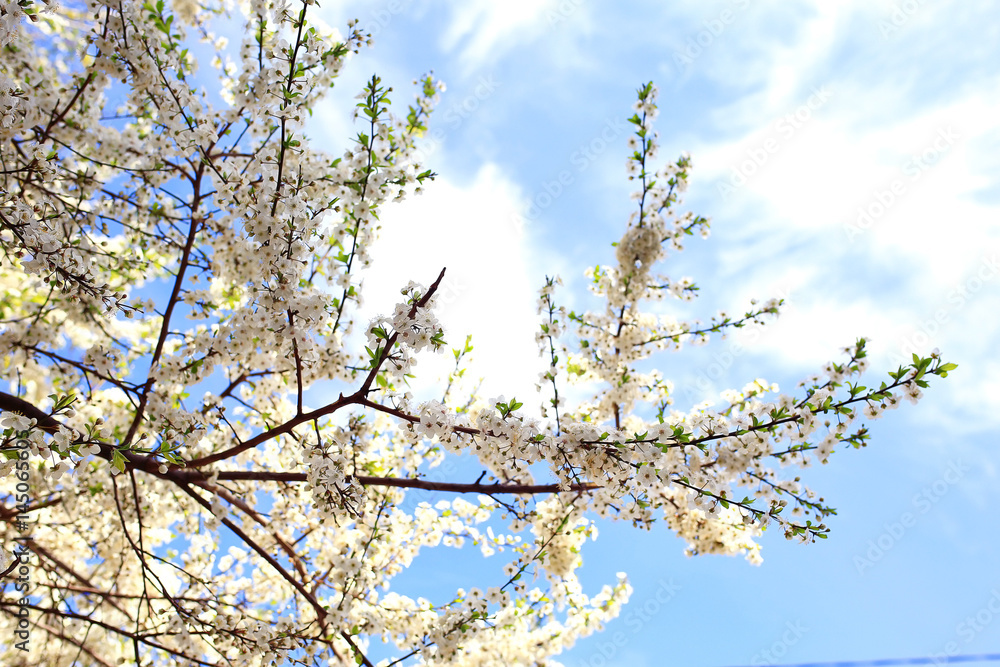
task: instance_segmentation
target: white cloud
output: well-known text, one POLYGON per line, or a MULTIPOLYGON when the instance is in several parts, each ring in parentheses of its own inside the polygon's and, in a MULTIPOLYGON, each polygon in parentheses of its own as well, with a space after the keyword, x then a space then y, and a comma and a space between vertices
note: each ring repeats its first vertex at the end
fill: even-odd
MULTIPOLYGON (((996 75, 979 75, 981 85, 960 87, 946 97, 929 99, 920 79, 886 79, 883 86, 875 72, 886 63, 908 58, 927 65, 948 54, 936 52, 911 37, 935 19, 945 25, 970 19, 927 7, 909 17, 891 42, 880 38, 877 25, 891 15, 893 2, 877 6, 841 5, 817 8, 814 15, 796 19, 796 29, 783 39, 763 40, 748 26, 768 14, 767 8, 719 35, 695 64, 699 74, 745 94, 731 95, 732 102, 713 114, 717 131, 695 149, 695 181, 713 182, 712 211, 725 232, 721 272, 745 291, 752 285, 783 285, 792 266, 798 274, 794 311, 772 324, 753 349, 770 352, 777 364, 810 365, 863 334, 874 338, 872 350, 883 365, 915 340, 920 353, 938 345, 948 361, 988 356, 982 342, 1000 338, 1000 324, 990 314, 1000 305, 995 284, 987 284, 959 307, 953 292, 974 278, 987 259, 1000 251, 996 227, 997 207, 981 195, 993 186, 1000 162, 985 146, 995 145, 995 120, 1000 114, 996 75), (829 101, 808 105, 811 90, 822 83, 830 89, 829 101), (861 52, 846 55, 835 47, 854 43, 861 52), (929 329, 926 323, 943 310, 945 321, 929 329), (849 33, 867 25, 867 42, 849 33)), ((995 390, 996 380, 975 362, 961 377, 962 392, 952 392, 949 410, 960 403, 986 412, 983 398, 995 390)))
MULTIPOLYGON (((438 316, 444 326, 449 347, 460 347, 469 333, 472 337, 474 363, 465 376, 472 378, 484 377, 481 393, 484 398, 504 394, 508 399, 515 396, 528 408, 537 403, 533 386, 543 365, 533 338, 538 325, 534 307, 541 282, 535 278, 545 273, 546 258, 530 247, 530 233, 518 224, 523 197, 518 189, 494 164, 484 164, 466 188, 439 177, 423 193, 383 212, 381 240, 373 249, 373 264, 364 277, 365 317, 392 310, 399 297, 399 289, 411 279, 428 286, 445 266, 447 270, 439 292, 438 316)), ((439 396, 437 378, 446 376, 454 362, 453 354, 436 355, 428 353, 420 356, 414 388, 416 395, 439 396)))
POLYGON ((543 38, 553 39, 553 28, 572 22, 585 26, 587 10, 582 0, 508 0, 504 2, 496 2, 489 0, 456 0, 451 3, 452 15, 448 26, 441 38, 442 49, 446 52, 460 51, 458 58, 471 70, 498 59, 514 49, 537 42, 543 38))

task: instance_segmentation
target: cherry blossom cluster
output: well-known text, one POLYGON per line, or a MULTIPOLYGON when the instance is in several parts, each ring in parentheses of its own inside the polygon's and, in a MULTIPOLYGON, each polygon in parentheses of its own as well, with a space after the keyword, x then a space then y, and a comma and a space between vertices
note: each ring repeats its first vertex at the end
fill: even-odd
MULTIPOLYGON (((444 332, 432 310, 434 302, 433 294, 426 292, 425 288, 412 281, 400 291, 408 299, 397 305, 392 318, 381 316, 371 321, 367 331, 368 345, 366 350, 370 358, 371 369, 378 368, 384 360, 388 377, 395 380, 402 380, 413 376, 410 372, 417 362, 414 354, 427 347, 440 351, 445 343, 443 338, 444 332), (425 293, 429 298, 421 299, 425 293)), ((379 385, 386 388, 390 387, 391 381, 381 374, 377 377, 379 385)))
POLYGON ((364 488, 353 473, 351 462, 347 457, 341 445, 335 441, 326 447, 313 447, 303 462, 303 466, 307 471, 307 481, 313 492, 313 503, 315 510, 324 521, 335 521, 340 514, 356 514, 364 505, 364 488))
POLYGON ((559 496, 553 496, 536 504, 533 520, 533 529, 537 542, 545 544, 544 557, 541 562, 542 567, 555 578, 564 578, 582 564, 581 547, 588 536, 596 539, 597 533, 596 527, 584 517, 578 515, 576 506, 571 502, 569 509, 559 496))

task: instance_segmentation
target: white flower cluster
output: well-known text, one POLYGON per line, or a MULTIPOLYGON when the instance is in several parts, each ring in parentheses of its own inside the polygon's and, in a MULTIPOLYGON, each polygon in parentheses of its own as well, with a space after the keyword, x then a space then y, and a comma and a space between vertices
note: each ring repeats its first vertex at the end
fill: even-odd
POLYGON ((342 444, 334 440, 321 447, 312 447, 303 461, 309 486, 312 490, 313 506, 321 519, 335 521, 341 516, 354 516, 360 513, 364 507, 365 489, 355 478, 352 464, 342 444))
MULTIPOLYGON (((0 128, 8 128, 12 127, 16 119, 16 111, 20 102, 20 98, 23 92, 11 79, 0 73, 0 128)), ((0 48, 9 40, 8 31, 4 28, 0 26, 0 48)), ((2 19, 8 19, 12 18, 10 14, 6 14, 2 19)))
POLYGON ((701 509, 693 509, 684 513, 667 514, 666 520, 669 527, 689 542, 685 553, 689 556, 709 554, 719 554, 728 555, 743 552, 751 564, 758 565, 763 562, 760 553, 760 545, 754 541, 761 533, 760 528, 752 525, 748 528, 745 515, 733 508, 720 508, 711 516, 701 509))
POLYGON ((376 358, 375 350, 386 359, 384 367, 393 379, 402 379, 408 376, 417 362, 415 354, 428 347, 440 352, 444 345, 443 330, 433 312, 434 300, 433 295, 422 304, 423 296, 428 291, 420 285, 412 281, 400 292, 408 299, 396 305, 392 318, 381 316, 370 321, 367 332, 368 348, 373 364, 380 365, 383 357, 376 358))
POLYGON ((432 310, 435 304, 434 296, 423 306, 417 304, 427 289, 412 281, 400 291, 404 296, 408 297, 406 302, 397 304, 391 322, 391 326, 398 336, 397 341, 401 344, 411 348, 416 353, 429 346, 439 349, 442 345, 434 340, 435 335, 441 334, 443 330, 432 310))
POLYGON ((553 496, 536 504, 533 520, 533 531, 536 537, 536 543, 540 545, 544 553, 541 563, 549 575, 555 578, 565 578, 582 564, 581 547, 588 536, 596 540, 597 528, 584 517, 580 516, 575 505, 563 502, 559 496, 553 496))

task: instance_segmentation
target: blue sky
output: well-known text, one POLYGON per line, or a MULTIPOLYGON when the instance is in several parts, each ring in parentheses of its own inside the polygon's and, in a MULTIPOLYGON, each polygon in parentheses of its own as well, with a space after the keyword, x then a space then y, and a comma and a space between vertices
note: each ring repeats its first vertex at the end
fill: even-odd
MULTIPOLYGON (((631 208, 625 165, 628 116, 637 86, 652 79, 660 88, 661 161, 689 150, 695 161, 685 207, 713 219, 712 237, 668 258, 667 273, 693 276, 702 290, 697 302, 675 306, 686 317, 741 310, 751 298, 785 297, 786 312, 767 327, 662 358, 658 365, 692 404, 762 376, 788 392, 861 335, 872 338, 870 379, 881 379, 912 349, 925 354, 935 347, 960 369, 932 386, 917 409, 908 405, 874 423, 868 449, 836 452, 828 465, 804 470, 803 478, 839 509, 829 540, 808 547, 786 542, 779 533, 766 535, 759 569, 738 558, 684 558, 682 542, 664 529, 643 533, 624 525, 600 523, 601 538, 586 545, 581 577, 591 594, 625 570, 634 588, 632 602, 617 621, 558 658, 568 666, 677 664, 699 667, 997 652, 1000 648, 1000 543, 997 537, 1000 313, 1000 15, 992 2, 714 2, 397 1, 325 3, 321 14, 332 27, 357 17, 376 41, 351 62, 311 131, 315 140, 337 152, 351 133, 348 112, 365 79, 376 72, 396 89, 395 102, 411 100, 411 81, 431 68, 447 85, 431 131, 426 163, 441 175, 423 195, 383 213, 384 233, 365 284, 366 311, 390 311, 399 287, 411 279, 428 283, 447 265, 442 320, 454 345, 473 333, 475 375, 484 377, 483 393, 538 401, 530 394, 542 365, 534 344, 536 291, 547 274, 560 273, 566 284, 559 297, 570 309, 600 308, 585 292, 584 268, 610 260, 631 208)), ((442 592, 479 584, 502 566, 474 555, 447 571, 431 561, 416 570, 442 592)), ((445 366, 422 357, 419 370, 427 388, 445 366)))

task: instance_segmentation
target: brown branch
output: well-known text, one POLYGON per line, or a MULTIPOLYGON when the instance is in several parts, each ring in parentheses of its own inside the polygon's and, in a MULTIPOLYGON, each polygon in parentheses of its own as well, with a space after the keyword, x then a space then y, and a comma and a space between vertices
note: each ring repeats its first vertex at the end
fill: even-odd
MULTIPOLYGON (((296 385, 296 415, 302 414, 303 410, 303 385, 302 362, 300 355, 294 330, 294 314, 292 310, 287 310, 287 317, 290 330, 289 334, 291 338, 293 352, 295 363, 296 385)), ((278 186, 280 189, 280 182, 278 186)))
MULTIPOLYGON (((299 416, 238 446, 217 454, 190 462, 187 469, 173 469, 161 474, 151 459, 128 452, 124 452, 126 458, 133 467, 167 480, 182 483, 186 482, 199 484, 208 478, 207 474, 192 469, 230 456, 291 430, 297 425, 317 418, 350 404, 357 404, 382 410, 413 422, 420 419, 372 402, 355 394, 348 397, 343 397, 325 407, 299 416)), ((568 490, 575 491, 585 491, 600 488, 598 484, 573 484, 567 489, 561 489, 558 484, 535 485, 509 484, 470 484, 438 482, 414 478, 402 478, 363 476, 355 476, 362 485, 410 488, 457 493, 506 494, 530 494, 555 493, 568 490)), ((306 473, 240 471, 219 471, 218 481, 251 481, 306 482, 306 473)), ((8 405, 27 416, 34 417, 43 429, 45 424, 58 428, 59 422, 26 401, 0 392, 0 408, 13 411, 8 405)), ((478 435, 478 430, 465 427, 454 427, 458 431, 478 435)), ((105 450, 108 446, 102 446, 102 456, 111 457, 105 450)))
POLYGON ((201 193, 201 180, 204 168, 199 167, 196 178, 192 180, 192 198, 190 224, 185 245, 181 252, 179 264, 170 296, 163 316, 159 333, 149 366, 149 378, 143 386, 138 406, 134 417, 122 444, 127 447, 131 442, 143 419, 150 392, 154 383, 152 375, 157 369, 169 332, 171 318, 179 299, 180 292, 185 279, 185 275, 202 220, 195 212, 203 197, 201 193))
POLYGON ((20 413, 24 416, 35 419, 38 427, 47 432, 53 434, 57 432, 61 424, 49 414, 44 412, 32 404, 18 397, 0 392, 0 410, 8 412, 20 413))
POLYGON ((344 638, 355 653, 356 656, 361 658, 362 664, 368 667, 375 667, 355 643, 347 632, 341 630, 339 634, 344 638))
MULTIPOLYGON (((364 397, 358 404, 367 407, 389 414, 413 423, 420 423, 420 418, 416 416, 408 414, 397 409, 371 401, 364 397)), ((455 425, 450 428, 455 432, 473 435, 477 435, 482 433, 479 429, 455 425)))
POLYGON ((43 501, 37 501, 28 507, 23 511, 15 507, 0 507, 0 521, 8 521, 19 514, 26 513, 61 503, 63 498, 57 494, 43 501))
POLYGON ((307 413, 301 414, 274 428, 264 432, 238 445, 214 454, 187 462, 187 468, 196 468, 229 458, 274 438, 289 432, 299 425, 321 417, 336 411, 345 406, 356 402, 353 396, 342 397, 330 404, 307 413))
MULTIPOLYGON (((562 488, 557 484, 533 485, 492 483, 494 484, 437 482, 416 478, 401 478, 366 476, 359 475, 353 477, 364 486, 376 486, 410 488, 433 491, 461 493, 498 494, 529 494, 552 493, 567 491, 586 491, 601 488, 598 484, 588 483, 574 484, 567 488, 562 488)), ((221 471, 216 478, 220 481, 270 481, 290 483, 307 481, 307 473, 252 471, 221 471)), ((192 474, 193 471, 176 470, 173 474, 193 483, 197 483, 199 473, 192 474)))

